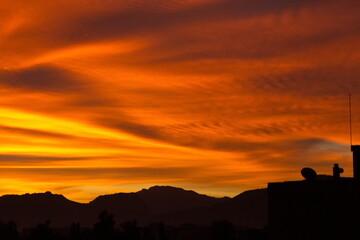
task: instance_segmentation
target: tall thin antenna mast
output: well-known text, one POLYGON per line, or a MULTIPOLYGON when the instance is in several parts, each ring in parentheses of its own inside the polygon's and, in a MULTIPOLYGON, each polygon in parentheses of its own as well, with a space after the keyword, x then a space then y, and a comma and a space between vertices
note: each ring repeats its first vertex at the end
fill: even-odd
POLYGON ((350 127, 349 131, 350 129, 349 135, 350 133, 350 148, 352 145, 352 111, 351 98, 351 94, 349 94, 349 129, 350 127))

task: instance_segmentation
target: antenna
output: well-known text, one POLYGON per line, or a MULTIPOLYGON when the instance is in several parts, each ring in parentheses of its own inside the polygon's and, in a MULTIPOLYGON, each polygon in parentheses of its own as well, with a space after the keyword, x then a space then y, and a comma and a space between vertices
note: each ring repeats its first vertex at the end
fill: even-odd
POLYGON ((351 94, 349 94, 349 128, 350 132, 349 130, 350 138, 350 148, 352 145, 352 111, 351 98, 351 94))

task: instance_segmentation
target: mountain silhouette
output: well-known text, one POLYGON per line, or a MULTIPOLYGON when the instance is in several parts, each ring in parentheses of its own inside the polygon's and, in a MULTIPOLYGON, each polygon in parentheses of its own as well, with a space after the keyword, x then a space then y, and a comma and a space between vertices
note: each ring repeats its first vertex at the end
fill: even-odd
POLYGON ((110 213, 114 215, 115 221, 120 222, 128 220, 136 219, 141 220, 147 219, 150 217, 148 207, 146 203, 135 193, 117 193, 115 194, 99 196, 95 200, 91 201, 88 205, 89 212, 95 214, 105 210, 110 213))
POLYGON ((114 214, 115 220, 120 221, 131 219, 137 219, 144 222, 149 222, 161 219, 157 215, 167 214, 173 212, 201 207, 210 206, 228 199, 230 198, 215 198, 199 194, 193 191, 183 189, 169 186, 155 186, 148 189, 144 189, 135 193, 120 193, 100 196, 89 203, 90 207, 94 210, 98 211, 105 210, 114 214))
POLYGON ((81 217, 86 211, 86 205, 69 200, 62 195, 54 194, 50 192, 40 193, 18 195, 5 195, 0 198, 0 220, 7 221, 13 220, 17 223, 19 227, 28 227, 40 222, 44 222, 50 219, 53 225, 62 225, 70 219, 74 222, 82 220, 81 217))
POLYGON ((226 219, 236 225, 255 228, 262 228, 267 225, 268 217, 267 189, 259 189, 255 190, 246 191, 234 197, 209 206, 204 206, 171 213, 161 216, 160 220, 174 225, 178 225, 186 222, 200 224, 210 224, 215 221, 226 219))
POLYGON ((152 214, 161 214, 188 209, 192 209, 198 207, 209 206, 223 201, 228 199, 230 199, 226 197, 222 198, 218 198, 210 197, 206 195, 199 194, 193 191, 169 186, 155 186, 148 189, 144 189, 136 193, 147 205, 152 214))
POLYGON ((54 194, 50 192, 42 193, 18 195, 5 195, 0 198, 0 221, 8 221, 12 220, 18 223, 19 228, 24 228, 31 227, 40 222, 51 221, 51 226, 56 227, 65 227, 70 225, 75 222, 79 222, 83 226, 91 226, 95 223, 100 212, 105 210, 114 215, 114 221, 121 222, 136 219, 141 224, 145 224, 153 222, 163 222, 167 224, 180 225, 185 223, 210 224, 214 221, 226 219, 237 225, 262 228, 267 222, 267 202, 266 189, 254 190, 245 192, 233 198, 216 198, 196 193, 196 192, 168 186, 155 186, 148 189, 144 189, 140 191, 131 193, 121 193, 99 196, 92 201, 86 204, 79 203, 69 200, 62 195, 54 194))

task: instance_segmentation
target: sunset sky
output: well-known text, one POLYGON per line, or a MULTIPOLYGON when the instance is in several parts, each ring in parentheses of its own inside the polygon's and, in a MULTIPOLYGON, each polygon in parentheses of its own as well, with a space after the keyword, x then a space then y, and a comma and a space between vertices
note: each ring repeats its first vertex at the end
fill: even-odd
POLYGON ((345 169, 344 176, 352 176, 352 161, 349 143, 348 93, 352 92, 354 144, 360 144, 360 1, 353 0, 131 0, 1 0, 0 12, 0 195, 50 191, 63 195, 72 200, 87 202, 100 194, 136 191, 155 185, 168 185, 181 187, 214 196, 234 196, 245 190, 265 187, 269 181, 301 180, 301 167, 312 167, 320 174, 332 174, 332 164, 336 162, 345 169))

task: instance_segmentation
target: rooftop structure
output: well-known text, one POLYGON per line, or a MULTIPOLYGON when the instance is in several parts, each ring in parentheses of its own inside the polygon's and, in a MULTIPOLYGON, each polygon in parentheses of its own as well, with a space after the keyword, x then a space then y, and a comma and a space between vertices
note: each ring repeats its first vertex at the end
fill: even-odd
POLYGON ((306 180, 301 181, 296 181, 273 183, 268 183, 269 217, 269 226, 270 240, 290 240, 335 239, 360 239, 360 145, 353 145, 351 149, 353 153, 354 178, 344 178, 340 176, 343 171, 338 164, 334 164, 333 171, 333 176, 318 176, 315 171, 308 168, 303 168, 302 173, 306 180))

